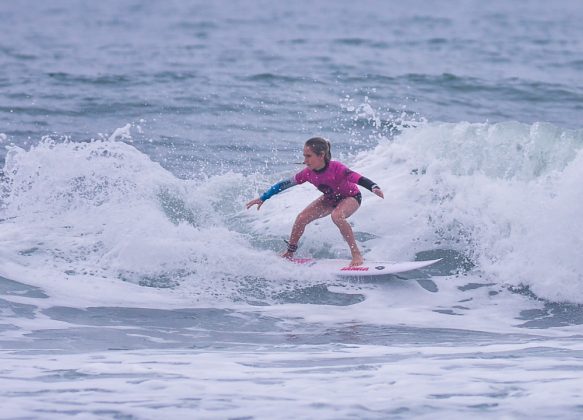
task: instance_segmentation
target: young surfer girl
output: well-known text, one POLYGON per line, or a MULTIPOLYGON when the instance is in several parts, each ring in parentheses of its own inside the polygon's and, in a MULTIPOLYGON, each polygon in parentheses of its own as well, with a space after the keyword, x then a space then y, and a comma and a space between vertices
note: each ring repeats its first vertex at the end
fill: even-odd
POLYGON ((363 264, 363 257, 356 243, 352 229, 346 219, 352 215, 360 206, 362 197, 357 184, 364 187, 383 199, 384 194, 378 185, 367 178, 351 170, 343 164, 337 161, 331 160, 331 147, 329 142, 323 138, 315 137, 306 141, 303 152, 305 168, 294 176, 276 183, 258 198, 251 200, 246 205, 247 210, 256 204, 258 211, 265 201, 274 195, 292 186, 309 182, 324 194, 307 206, 297 217, 292 228, 287 250, 282 256, 286 258, 292 258, 298 247, 298 243, 308 224, 317 219, 330 215, 332 219, 349 245, 352 257, 350 266, 357 266, 363 264))

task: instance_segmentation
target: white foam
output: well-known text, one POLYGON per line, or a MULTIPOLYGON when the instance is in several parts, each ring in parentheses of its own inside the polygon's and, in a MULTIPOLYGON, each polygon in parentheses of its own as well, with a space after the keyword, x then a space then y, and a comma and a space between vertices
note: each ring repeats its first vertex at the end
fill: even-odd
MULTIPOLYGON (((131 130, 131 124, 127 123, 125 126, 115 129, 113 133, 109 136, 108 140, 110 141, 114 141, 118 140, 123 141, 132 141, 131 130)), ((140 129, 138 125, 138 130, 142 130, 140 129)))
POLYGON ((251 416, 261 418, 386 418, 405 413, 416 418, 430 419, 436 416, 458 419, 467 418, 468 412, 484 418, 561 417, 572 417, 580 403, 580 370, 583 366, 576 354, 581 351, 581 344, 575 341, 549 341, 543 352, 538 343, 479 344, 475 345, 435 345, 411 344, 406 346, 340 345, 267 348, 263 350, 116 351, 67 355, 52 355, 45 357, 4 354, 5 363, 0 391, 8 396, 2 410, 10 417, 34 417, 41 413, 73 413, 85 418, 100 418, 105 412, 143 418, 158 417, 161 409, 170 417, 198 416, 206 418, 237 418, 251 416))
POLYGON ((246 182, 241 175, 230 173, 215 177, 204 183, 180 180, 132 146, 120 141, 102 140, 85 143, 61 142, 46 139, 27 151, 16 146, 9 149, 5 166, 6 182, 3 197, 0 273, 9 278, 51 289, 56 295, 69 297, 71 306, 115 302, 132 306, 141 299, 148 301, 154 291, 137 293, 122 281, 161 287, 181 286, 190 304, 193 300, 207 303, 214 299, 236 300, 241 281, 246 282, 249 277, 268 277, 277 288, 277 281, 288 279, 290 271, 303 269, 283 264, 275 254, 265 250, 257 250, 249 243, 245 234, 228 228, 234 209, 240 210, 241 191, 246 182), (94 291, 87 298, 81 289, 88 287, 94 291))
MULTIPOLYGON (((402 171, 416 169, 419 174, 407 177, 406 192, 402 204, 420 215, 437 234, 434 241, 460 248, 474 257, 479 269, 499 283, 527 285, 540 296, 548 299, 583 302, 583 290, 580 285, 583 272, 583 262, 577 257, 583 231, 582 214, 583 196, 575 180, 581 177, 583 132, 562 130, 548 124, 527 125, 516 123, 492 124, 431 124, 406 132, 392 144, 379 145, 373 155, 385 156, 393 166, 402 171), (416 185, 411 186, 411 177, 416 185)), ((373 174, 393 174, 396 169, 378 170, 380 162, 366 154, 359 162, 367 170, 367 159, 373 160, 373 174)), ((426 244, 430 239, 429 232, 425 232, 426 244)))

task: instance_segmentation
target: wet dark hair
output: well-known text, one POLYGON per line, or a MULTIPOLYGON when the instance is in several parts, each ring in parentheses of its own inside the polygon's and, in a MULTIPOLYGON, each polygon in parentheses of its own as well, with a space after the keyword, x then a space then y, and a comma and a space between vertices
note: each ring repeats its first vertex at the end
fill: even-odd
POLYGON ((305 142, 305 146, 309 147, 315 154, 320 155, 324 154, 324 159, 326 164, 330 162, 331 158, 331 146, 330 142, 323 138, 319 137, 313 137, 305 142))

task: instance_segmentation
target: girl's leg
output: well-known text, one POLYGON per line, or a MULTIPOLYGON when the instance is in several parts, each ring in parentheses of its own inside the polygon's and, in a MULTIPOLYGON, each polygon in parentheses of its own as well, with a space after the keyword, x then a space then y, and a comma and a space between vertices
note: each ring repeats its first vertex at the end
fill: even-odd
POLYGON ((339 229, 343 237, 347 242, 350 248, 352 259, 350 266, 355 266, 362 265, 364 260, 356 243, 352 229, 346 219, 352 215, 360 206, 359 202, 354 197, 350 197, 343 199, 331 213, 332 219, 339 229))
MULTIPOLYGON (((326 203, 323 196, 321 196, 305 208, 297 217, 293 225, 289 241, 290 248, 298 245, 299 240, 303 234, 307 225, 313 221, 328 215, 335 209, 326 203)), ((294 252, 287 250, 282 256, 286 258, 290 258, 293 257, 294 252)))

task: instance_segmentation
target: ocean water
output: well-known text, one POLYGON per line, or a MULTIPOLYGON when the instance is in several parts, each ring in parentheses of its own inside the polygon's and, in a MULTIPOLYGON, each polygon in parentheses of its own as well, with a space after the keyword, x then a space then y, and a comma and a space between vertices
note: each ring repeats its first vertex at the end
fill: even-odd
MULTIPOLYGON (((159 417, 221 419, 581 418, 583 414, 583 80, 583 4, 576 0, 475 1, 261 1, 35 1, 0 2, 0 405, 0 418, 154 419, 159 417), (363 207, 350 219, 366 259, 400 261, 442 258, 440 264, 418 271, 372 280, 335 278, 279 259, 296 214, 319 194, 311 185, 298 186, 270 199, 258 212, 243 205, 277 181, 299 171, 303 141, 316 134, 332 140, 334 157, 383 186, 385 201, 363 190, 363 207)), ((350 254, 332 222, 327 218, 308 226, 297 255, 344 259, 350 254)))

